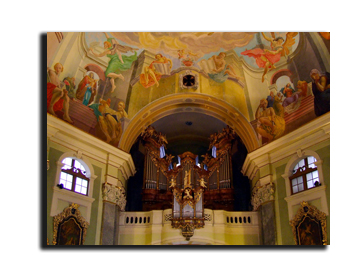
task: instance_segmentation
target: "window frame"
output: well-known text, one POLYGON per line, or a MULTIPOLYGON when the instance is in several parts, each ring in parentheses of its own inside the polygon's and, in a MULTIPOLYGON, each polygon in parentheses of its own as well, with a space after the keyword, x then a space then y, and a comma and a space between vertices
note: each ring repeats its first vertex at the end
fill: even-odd
POLYGON ((304 150, 298 149, 291 157, 285 167, 285 173, 281 175, 285 179, 285 183, 286 197, 283 199, 287 202, 289 221, 294 217, 295 213, 293 210, 293 207, 300 204, 303 201, 320 200, 321 205, 321 209, 324 213, 328 215, 328 207, 327 202, 326 187, 323 174, 323 166, 322 168, 323 161, 319 155, 315 151, 309 150, 304 150), (316 160, 315 164, 317 168, 319 180, 321 186, 311 188, 306 191, 303 191, 292 194, 290 176, 292 176, 295 165, 302 159, 309 156, 313 156, 316 160))
MULTIPOLYGON (((59 182, 61 182, 61 173, 65 173, 73 176, 71 189, 70 189, 63 187, 63 189, 79 194, 86 196, 88 196, 89 190, 90 180, 91 179, 86 176, 87 173, 86 170, 84 171, 79 168, 75 167, 75 162, 77 162, 85 168, 85 167, 83 163, 79 160, 72 157, 66 157, 63 161, 68 158, 72 160, 71 165, 72 166, 68 169, 64 169, 64 167, 61 168, 60 178, 59 182), (77 178, 79 178, 87 181, 86 193, 84 194, 75 190, 76 182, 77 178)), ((67 164, 63 165, 66 166, 66 165, 67 164)))
POLYGON ((302 158, 295 164, 294 165, 294 169, 297 164, 303 160, 305 161, 305 165, 301 167, 298 168, 295 173, 292 174, 289 178, 290 181, 291 195, 294 195, 298 193, 312 189, 317 186, 313 185, 315 186, 309 188, 307 184, 307 174, 317 171, 318 174, 319 186, 321 185, 320 181, 319 172, 317 167, 313 168, 309 167, 309 165, 313 165, 312 164, 316 166, 317 159, 313 156, 307 156, 303 158, 302 158), (295 193, 294 194, 292 181, 297 178, 300 178, 298 177, 302 177, 303 186, 303 190, 299 190, 295 193), (308 159, 309 157, 313 157, 315 160, 313 163, 309 164, 308 159))
POLYGON ((92 203, 96 200, 93 197, 93 191, 94 181, 97 177, 95 173, 92 165, 88 158, 82 154, 82 150, 77 152, 67 152, 61 155, 59 159, 56 163, 56 171, 54 184, 52 185, 53 189, 53 194, 50 215, 52 217, 60 213, 60 202, 64 203, 66 202, 79 204, 81 209, 85 211, 85 219, 90 223, 92 203), (65 189, 61 189, 57 186, 60 182, 60 177, 62 169, 65 165, 62 161, 67 157, 77 159, 82 164, 86 171, 86 175, 89 179, 88 190, 88 196, 79 193, 70 191, 71 190, 65 191, 65 189))

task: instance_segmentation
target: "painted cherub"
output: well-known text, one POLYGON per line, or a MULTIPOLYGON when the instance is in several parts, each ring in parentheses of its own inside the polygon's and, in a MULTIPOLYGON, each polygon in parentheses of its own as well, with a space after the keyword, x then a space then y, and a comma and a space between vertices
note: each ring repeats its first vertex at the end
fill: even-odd
POLYGON ((273 32, 271 37, 266 36, 263 31, 262 34, 264 39, 270 42, 270 49, 255 48, 250 50, 247 50, 241 53, 243 55, 247 55, 247 56, 255 58, 258 68, 265 68, 262 77, 262 82, 264 82, 265 76, 269 71, 276 68, 274 64, 280 61, 281 57, 286 56, 290 53, 289 48, 294 45, 296 36, 299 32, 288 32, 286 35, 286 39, 279 37, 275 38, 273 32))

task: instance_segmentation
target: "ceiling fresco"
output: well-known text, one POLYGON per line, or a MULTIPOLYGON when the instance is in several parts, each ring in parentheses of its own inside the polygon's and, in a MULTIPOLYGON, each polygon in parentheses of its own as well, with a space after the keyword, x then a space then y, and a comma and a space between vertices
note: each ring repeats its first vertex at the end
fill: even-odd
POLYGON ((191 133, 186 130, 188 125, 174 125, 173 119, 178 119, 175 123, 193 123, 199 128, 203 125, 202 135, 214 132, 213 128, 219 126, 218 121, 233 128, 243 135, 240 122, 249 123, 251 127, 247 137, 254 137, 257 147, 267 144, 277 139, 330 110, 330 36, 328 32, 85 32, 50 32, 47 37, 48 55, 47 64, 47 112, 112 145, 129 151, 124 143, 128 140, 132 143, 148 125, 154 125, 155 121, 165 131, 166 137, 191 133), (205 123, 202 115, 209 115, 208 119, 216 119, 215 124, 205 123), (165 128, 162 119, 168 119, 171 129, 165 128), (162 108, 167 106, 171 109, 164 111, 162 108), (190 115, 190 119, 184 119, 185 115, 190 115))
MULTIPOLYGON (((246 50, 257 49, 271 49, 271 39, 282 38, 285 42, 287 32, 134 32, 130 33, 126 32, 108 32, 108 35, 104 33, 87 32, 84 36, 88 47, 98 47, 102 48, 104 42, 107 38, 106 36, 111 36, 116 39, 118 43, 125 46, 136 47, 138 56, 144 49, 154 53, 161 53, 162 55, 171 59, 173 64, 173 69, 183 66, 182 58, 187 58, 193 61, 193 65, 197 65, 204 59, 208 59, 215 55, 225 51, 234 50, 239 57, 243 57, 246 62, 251 66, 257 68, 259 67, 254 57, 243 54, 246 50)), ((291 53, 298 47, 299 37, 297 31, 294 40, 289 46, 291 53)))

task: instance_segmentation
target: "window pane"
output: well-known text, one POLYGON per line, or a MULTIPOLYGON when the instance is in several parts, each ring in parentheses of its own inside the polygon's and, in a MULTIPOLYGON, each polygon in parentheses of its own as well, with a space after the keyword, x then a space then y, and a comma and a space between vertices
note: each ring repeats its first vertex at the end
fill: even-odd
POLYGON ((298 184, 298 187, 299 191, 303 191, 304 189, 304 187, 303 182, 302 184, 298 184))
POLYGON ((293 189, 293 193, 297 193, 298 192, 298 188, 299 187, 295 186, 291 189, 293 189))
POLYGON ((74 162, 74 166, 75 168, 79 168, 80 170, 80 164, 76 159, 74 162))
POLYGON ((66 165, 71 166, 72 162, 72 158, 66 158, 61 162, 66 165))
POLYGON ((303 182, 303 177, 301 176, 302 177, 297 177, 297 180, 298 184, 302 184, 303 182))
POLYGON ((61 162, 65 165, 61 168, 64 169, 69 169, 71 168, 72 160, 71 158, 66 158, 61 162))
POLYGON ((66 183, 66 180, 60 179, 59 184, 63 184, 65 188, 66 183))
POLYGON ((66 185, 65 183, 64 188, 67 188, 65 189, 71 190, 72 188, 72 183, 70 182, 66 182, 66 185))
POLYGON ((314 171, 313 173, 312 171, 313 180, 314 180, 318 179, 318 171, 314 171))
POLYGON ((86 170, 82 164, 80 164, 80 169, 84 172, 86 172, 86 170))
POLYGON ((77 177, 76 179, 76 183, 77 185, 81 185, 82 183, 82 179, 77 177))
POLYGON ((60 176, 60 180, 66 180, 67 174, 63 172, 61 172, 60 176))
POLYGON ((306 174, 307 181, 314 179, 313 178, 312 173, 307 173, 309 174, 306 174))
POLYGON ((296 186, 297 184, 297 178, 293 178, 295 179, 292 179, 292 186, 296 186))
POLYGON ((72 182, 73 180, 73 176, 69 174, 67 174, 67 181, 72 182))
POLYGON ((75 192, 76 192, 80 193, 81 191, 81 186, 79 185, 75 185, 75 192))
POLYGON ((87 191, 87 188, 83 187, 81 189, 81 193, 85 195, 86 195, 87 191))
POLYGON ((314 181, 313 180, 309 180, 308 182, 307 180, 307 188, 309 189, 314 187, 314 181))
POLYGON ((305 161, 303 158, 300 162, 299 160, 298 166, 299 168, 305 166, 305 161))
POLYGON ((308 157, 307 157, 309 168, 316 168, 316 165, 314 163, 316 162, 316 158, 312 156, 308 157))
POLYGON ((82 180, 82 185, 83 187, 87 187, 88 185, 88 181, 86 180, 82 180))

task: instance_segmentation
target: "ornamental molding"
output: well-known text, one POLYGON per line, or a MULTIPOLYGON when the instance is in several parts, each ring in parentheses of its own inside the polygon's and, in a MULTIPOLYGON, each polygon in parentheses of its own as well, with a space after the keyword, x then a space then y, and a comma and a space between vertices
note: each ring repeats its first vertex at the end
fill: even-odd
POLYGON ((323 245, 327 245, 327 229, 326 214, 318 209, 318 208, 312 205, 305 201, 302 201, 300 206, 294 218, 289 222, 290 226, 292 226, 293 234, 296 245, 301 245, 300 240, 298 234, 298 228, 305 218, 308 217, 320 223, 321 227, 322 237, 322 241, 323 245))
POLYGON ((123 211, 125 210, 126 202, 125 190, 121 187, 120 186, 116 186, 106 183, 104 183, 103 186, 103 201, 107 201, 116 204, 118 207, 119 205, 120 210, 123 211))
POLYGON ((179 75, 179 85, 181 89, 185 89, 190 88, 197 89, 199 86, 199 74, 194 72, 190 70, 186 70, 185 72, 179 75), (188 86, 183 83, 183 78, 188 75, 193 76, 195 80, 194 84, 192 86, 188 86))
POLYGON ((275 201, 274 200, 275 187, 273 183, 270 183, 263 186, 257 186, 253 188, 252 193, 251 203, 254 211, 257 211, 260 206, 264 203, 271 201, 275 201))
POLYGON ((329 113, 317 118, 310 122, 274 141, 251 152, 247 155, 241 172, 252 180, 256 175, 259 169, 267 165, 272 164, 294 155, 303 157, 305 151, 315 145, 330 139, 330 113, 329 113))
POLYGON ((81 230, 80 239, 79 238, 80 242, 79 245, 83 245, 86 237, 87 229, 89 225, 89 224, 83 217, 78 209, 79 205, 79 204, 72 203, 59 214, 53 217, 53 245, 59 245, 58 240, 59 227, 62 223, 71 218, 74 218, 78 224, 81 230))
POLYGON ((105 164, 110 164, 117 168, 121 169, 126 179, 135 174, 135 167, 131 154, 118 148, 114 147, 90 134, 87 133, 60 119, 49 114, 47 114, 47 133, 50 141, 63 146, 72 150, 76 154, 73 156, 82 156, 82 158, 88 157, 105 164))

